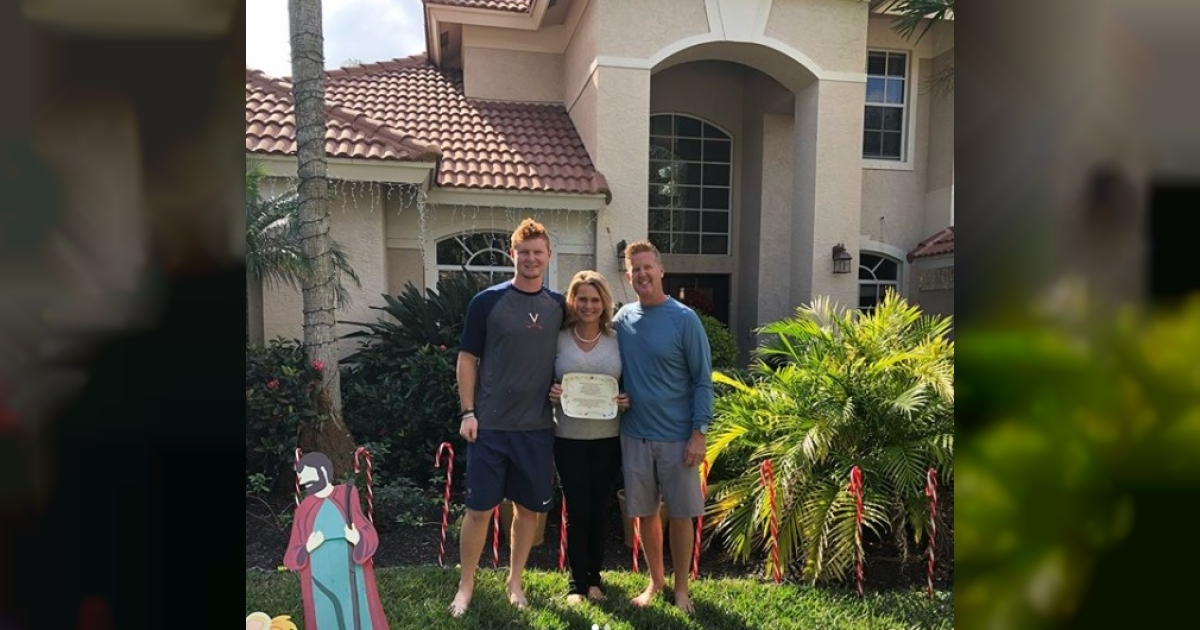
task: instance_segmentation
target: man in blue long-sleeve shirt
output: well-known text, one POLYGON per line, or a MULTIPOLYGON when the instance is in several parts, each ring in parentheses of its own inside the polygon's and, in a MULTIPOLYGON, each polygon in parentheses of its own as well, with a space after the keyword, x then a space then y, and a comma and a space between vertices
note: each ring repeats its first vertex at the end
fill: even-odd
POLYGON ((648 241, 638 241, 628 246, 625 252, 628 278, 639 300, 621 308, 614 320, 621 356, 624 387, 631 404, 621 420, 621 440, 627 517, 640 519, 640 532, 650 573, 650 585, 631 602, 638 607, 646 607, 665 586, 662 525, 659 513, 660 500, 665 502, 670 519, 670 541, 673 564, 675 605, 688 614, 694 611, 688 588, 688 573, 694 542, 691 518, 702 515, 704 504, 697 467, 705 458, 707 432, 713 413, 710 346, 701 321, 695 312, 663 292, 664 269, 658 249, 648 241))

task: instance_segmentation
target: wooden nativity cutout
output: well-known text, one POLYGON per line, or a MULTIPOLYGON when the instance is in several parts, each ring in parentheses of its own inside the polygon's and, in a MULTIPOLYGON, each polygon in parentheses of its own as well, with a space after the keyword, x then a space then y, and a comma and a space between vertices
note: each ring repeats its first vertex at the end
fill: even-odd
POLYGON ((284 561, 286 568, 299 574, 304 610, 304 629, 309 630, 389 630, 377 591, 372 559, 379 542, 377 532, 362 510, 357 489, 353 483, 334 485, 333 464, 324 453, 312 452, 302 456, 295 466, 299 481, 307 493, 297 508, 284 561))

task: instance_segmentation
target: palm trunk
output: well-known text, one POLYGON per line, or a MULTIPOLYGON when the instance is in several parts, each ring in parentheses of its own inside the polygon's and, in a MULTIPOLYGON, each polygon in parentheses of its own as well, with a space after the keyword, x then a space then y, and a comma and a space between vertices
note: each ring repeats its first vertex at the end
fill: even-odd
POLYGON ((335 324, 335 292, 336 280, 330 246, 327 203, 328 189, 325 143, 326 128, 325 121, 322 14, 320 0, 289 0, 294 106, 297 145, 299 210, 302 249, 312 265, 312 274, 303 281, 304 344, 309 359, 325 364, 318 399, 318 408, 325 420, 320 427, 307 427, 301 441, 308 443, 309 450, 319 450, 329 456, 338 475, 349 473, 355 444, 344 423, 342 416, 335 324))

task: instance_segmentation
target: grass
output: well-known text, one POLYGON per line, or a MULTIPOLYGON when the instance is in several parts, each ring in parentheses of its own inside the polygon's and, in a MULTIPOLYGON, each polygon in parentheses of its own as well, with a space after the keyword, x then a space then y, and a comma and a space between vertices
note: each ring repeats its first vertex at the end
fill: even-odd
MULTIPOLYGON (((377 585, 390 627, 426 630, 476 628, 590 629, 594 625, 611 630, 647 630, 672 628, 745 630, 755 628, 888 629, 950 629, 953 625, 953 591, 936 591, 931 601, 922 589, 867 593, 861 601, 853 591, 794 584, 778 584, 751 579, 702 579, 692 585, 692 597, 698 610, 693 618, 686 617, 662 598, 646 610, 633 607, 628 600, 644 588, 648 576, 624 571, 604 573, 608 599, 600 604, 568 605, 565 601, 567 574, 527 569, 524 582, 531 607, 519 612, 503 598, 504 569, 480 569, 470 610, 463 619, 452 619, 446 609, 457 587, 458 569, 431 566, 378 568, 377 585)), ((247 612, 262 611, 273 616, 287 614, 303 629, 303 611, 297 575, 247 570, 247 612)))

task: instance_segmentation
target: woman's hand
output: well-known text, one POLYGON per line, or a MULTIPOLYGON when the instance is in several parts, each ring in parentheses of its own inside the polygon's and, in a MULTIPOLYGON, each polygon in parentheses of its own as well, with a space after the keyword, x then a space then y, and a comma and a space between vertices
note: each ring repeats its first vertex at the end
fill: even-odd
POLYGON ((562 394, 562 386, 558 383, 554 383, 550 389, 549 396, 550 402, 556 405, 560 402, 562 394))
POLYGON ((617 405, 619 410, 624 411, 630 409, 630 404, 628 396, 626 393, 621 393, 615 397, 615 401, 617 405))

